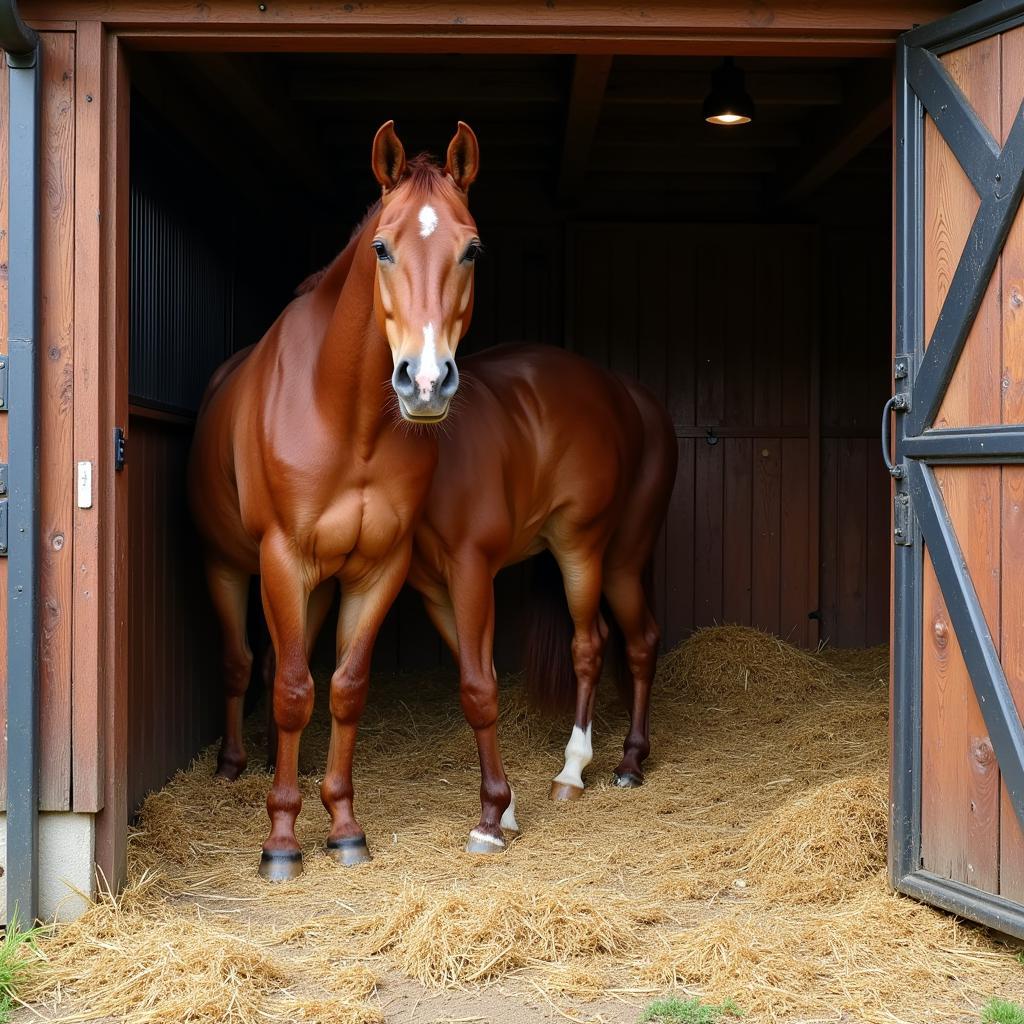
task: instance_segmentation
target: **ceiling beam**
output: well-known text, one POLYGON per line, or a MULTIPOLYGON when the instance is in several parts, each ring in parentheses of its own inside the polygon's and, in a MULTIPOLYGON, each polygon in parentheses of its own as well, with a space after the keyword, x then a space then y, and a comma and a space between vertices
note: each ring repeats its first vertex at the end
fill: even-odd
POLYGON ((793 205, 803 200, 844 168, 892 124, 892 72, 889 63, 871 63, 853 71, 847 81, 848 103, 824 125, 801 159, 780 173, 768 189, 777 206, 793 205))
POLYGON ((596 134, 612 60, 609 55, 576 55, 567 111, 558 188, 559 196, 564 199, 571 199, 577 194, 584 177, 596 134))
POLYGON ((367 106, 393 105, 432 106, 438 104, 455 104, 458 108, 494 104, 560 104, 564 97, 564 87, 557 71, 532 69, 502 69, 468 72, 458 66, 441 66, 427 70, 407 69, 400 65, 389 66, 385 56, 375 68, 296 68, 290 83, 290 98, 298 101, 367 106))
MULTIPOLYGON (((645 70, 625 69, 615 71, 607 85, 607 102, 611 105, 670 104, 701 105, 711 87, 711 71, 681 71, 662 69, 645 70)), ((798 72, 750 72, 746 74, 746 88, 758 106, 824 106, 841 104, 844 97, 841 76, 836 73, 798 72)))

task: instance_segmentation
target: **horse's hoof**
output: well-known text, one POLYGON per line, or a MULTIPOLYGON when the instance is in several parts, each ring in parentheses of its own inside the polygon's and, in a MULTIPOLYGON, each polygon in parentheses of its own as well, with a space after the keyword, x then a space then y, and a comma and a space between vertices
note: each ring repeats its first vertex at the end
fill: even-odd
POLYGON ((627 789, 632 788, 637 788, 643 785, 644 780, 642 775, 638 773, 629 771, 621 772, 616 771, 613 775, 613 785, 619 788, 627 789))
POLYGON ((301 851, 272 851, 262 850, 258 875, 268 882, 275 883, 292 880, 300 876, 303 871, 302 855, 301 851))
POLYGON ((478 829, 472 829, 464 851, 474 854, 491 854, 504 852, 506 848, 506 844, 503 838, 493 836, 478 829))
POLYGON ((245 769, 245 764, 225 761, 219 761, 214 777, 231 782, 235 782, 245 769))
POLYGON ((568 783, 553 781, 549 793, 549 798, 554 801, 572 801, 580 799, 584 793, 584 789, 568 783))
POLYGON ((367 862, 372 859, 364 836, 354 836, 328 840, 326 844, 326 854, 337 863, 344 866, 351 866, 367 862))

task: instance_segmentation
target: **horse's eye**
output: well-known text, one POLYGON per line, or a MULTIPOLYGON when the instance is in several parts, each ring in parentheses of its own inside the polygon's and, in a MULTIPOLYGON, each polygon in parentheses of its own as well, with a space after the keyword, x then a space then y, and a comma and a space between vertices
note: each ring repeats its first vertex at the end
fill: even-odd
POLYGON ((371 244, 380 261, 393 261, 390 255, 386 245, 382 240, 376 240, 371 244))
POLYGON ((482 253, 482 246, 478 241, 474 241, 469 244, 463 257, 463 261, 471 263, 475 261, 482 253))

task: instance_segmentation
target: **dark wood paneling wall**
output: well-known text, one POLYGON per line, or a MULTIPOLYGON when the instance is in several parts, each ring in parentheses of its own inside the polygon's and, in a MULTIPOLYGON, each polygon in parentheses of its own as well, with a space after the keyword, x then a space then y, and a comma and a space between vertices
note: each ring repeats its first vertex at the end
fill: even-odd
POLYGON ((822 437, 821 548, 821 633, 837 646, 871 646, 889 640, 890 481, 880 457, 880 412, 891 385, 891 243, 887 230, 833 228, 821 234, 822 293, 821 329, 821 433, 822 437))
POLYGON ((569 342, 574 349, 614 369, 637 376, 665 403, 673 418, 679 443, 678 479, 654 568, 656 605, 666 645, 676 644, 697 626, 726 622, 754 624, 802 644, 815 641, 818 464, 814 439, 818 289, 817 232, 812 228, 785 226, 689 226, 595 225, 576 228, 570 241, 569 342))
POLYGON ((156 417, 148 410, 130 417, 130 460, 127 466, 130 521, 128 635, 130 716, 127 793, 129 810, 137 808, 147 792, 162 785, 173 772, 188 762, 198 749, 221 733, 222 708, 217 629, 206 591, 198 545, 186 505, 184 478, 191 428, 189 422, 156 417))

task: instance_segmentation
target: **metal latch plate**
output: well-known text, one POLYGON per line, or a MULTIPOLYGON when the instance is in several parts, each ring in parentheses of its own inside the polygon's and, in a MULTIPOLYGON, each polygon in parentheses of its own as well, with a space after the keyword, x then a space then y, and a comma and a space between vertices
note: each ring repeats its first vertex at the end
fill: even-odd
POLYGON ((894 523, 893 527, 894 543, 898 546, 912 546, 914 542, 913 532, 914 528, 914 519, 910 495, 905 492, 898 492, 894 499, 894 523))

